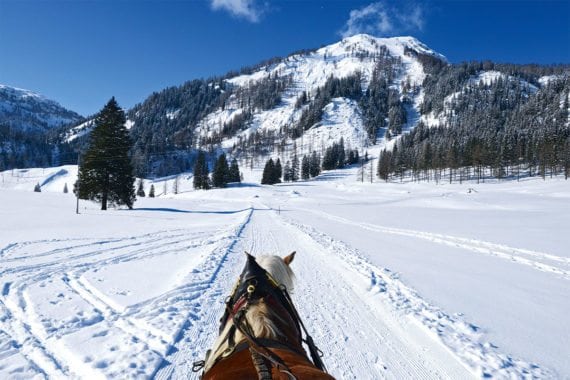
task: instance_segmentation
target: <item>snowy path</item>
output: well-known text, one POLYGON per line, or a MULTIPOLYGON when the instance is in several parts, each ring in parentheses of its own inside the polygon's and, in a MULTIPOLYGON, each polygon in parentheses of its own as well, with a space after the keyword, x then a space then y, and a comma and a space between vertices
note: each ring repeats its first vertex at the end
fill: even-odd
POLYGON ((168 364, 157 373, 157 378, 186 378, 193 361, 200 358, 216 336, 219 318, 223 310, 222 302, 240 273, 243 260, 243 250, 257 255, 289 252, 296 249, 298 254, 293 266, 297 275, 298 285, 294 296, 300 312, 318 344, 326 354, 325 361, 331 373, 339 378, 376 379, 381 378, 463 378, 471 376, 469 371, 441 344, 424 332, 413 320, 391 312, 373 299, 378 290, 364 278, 352 278, 356 275, 353 271, 346 273, 346 264, 333 257, 320 245, 309 236, 293 226, 285 223, 272 210, 257 206, 235 245, 229 248, 228 260, 223 263, 218 280, 203 294, 201 305, 207 312, 199 316, 199 322, 187 327, 173 354, 167 357, 168 364), (214 303, 210 308, 206 303, 214 303))
POLYGON ((198 305, 201 311, 194 322, 185 330, 174 351, 157 375, 159 379, 186 377, 193 361, 201 358, 216 336, 219 318, 223 310, 223 301, 240 272, 243 261, 243 250, 257 255, 276 253, 284 254, 296 249, 298 254, 293 266, 299 281, 294 297, 300 311, 317 342, 326 353, 325 360, 331 373, 339 378, 375 379, 380 378, 460 378, 492 376, 546 376, 546 372, 532 365, 495 351, 492 345, 483 341, 476 328, 428 304, 418 295, 399 281, 398 276, 385 269, 372 266, 355 250, 309 227, 286 221, 274 211, 258 205, 236 242, 228 248, 227 261, 222 263, 219 277, 201 297, 198 305))

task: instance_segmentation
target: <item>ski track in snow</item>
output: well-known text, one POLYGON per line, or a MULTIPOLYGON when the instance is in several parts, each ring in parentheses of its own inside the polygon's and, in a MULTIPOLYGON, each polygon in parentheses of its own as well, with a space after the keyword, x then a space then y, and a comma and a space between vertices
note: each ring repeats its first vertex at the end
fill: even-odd
MULTIPOLYGON (((0 258, 12 266, 0 268, 0 276, 7 278, 0 297, 0 359, 17 355, 27 364, 27 376, 58 378, 135 378, 152 376, 157 379, 199 378, 191 372, 193 361, 201 360, 216 338, 225 300, 242 269, 245 250, 255 255, 299 252, 292 266, 298 280, 293 298, 305 323, 317 344, 325 354, 324 360, 331 374, 340 379, 416 378, 420 379, 488 377, 513 378, 532 378, 553 377, 548 370, 497 351, 496 347, 486 341, 477 327, 430 304, 399 280, 397 273, 372 265, 359 251, 313 228, 285 218, 263 204, 244 210, 242 220, 219 231, 195 232, 182 229, 162 231, 124 238, 102 239, 55 239, 12 243, 0 249, 0 258), (203 256, 174 287, 151 298, 125 306, 108 297, 86 274, 111 265, 159 257, 190 248, 203 249, 203 256), (60 326, 40 305, 33 304, 37 296, 56 289, 60 292, 62 305, 73 306, 70 319, 60 326), (82 354, 78 341, 101 346, 110 345, 110 352, 95 358, 82 354)), ((569 278, 567 258, 470 239, 356 222, 318 211, 313 211, 337 223, 352 224, 364 229, 422 239, 496 256, 569 278)))
POLYGON ((108 334, 119 335, 138 344, 139 351, 119 353, 128 361, 137 355, 141 356, 139 361, 133 360, 129 372, 107 368, 109 362, 103 360, 94 367, 101 369, 104 377, 134 377, 148 375, 149 369, 145 367, 157 368, 174 337, 162 331, 178 331, 188 316, 185 302, 201 289, 198 284, 183 284, 178 288, 147 301, 124 308, 118 307, 82 276, 87 271, 109 265, 160 256, 193 247, 204 247, 215 250, 216 245, 232 236, 232 225, 229 231, 214 233, 218 240, 207 237, 208 233, 182 230, 159 231, 143 235, 119 239, 54 239, 12 243, 0 250, 3 262, 9 262, 13 265, 8 268, 0 268, 0 277, 13 279, 4 284, 0 299, 0 335, 6 344, 0 345, 0 360, 11 355, 22 355, 27 364, 28 370, 40 377, 66 378, 70 377, 97 378, 102 376, 93 372, 89 363, 92 358, 80 360, 65 345, 64 339, 74 333, 96 326, 97 331, 92 337, 104 337, 108 334), (28 292, 49 286, 55 282, 59 283, 60 296, 81 303, 81 310, 65 326, 51 326, 53 322, 35 310, 28 292), (174 312, 178 317, 167 322, 162 319, 169 319, 174 312), (40 252, 27 255, 31 247, 40 252), (34 264, 25 264, 31 259, 35 259, 34 264))
POLYGON ((427 232, 422 231, 389 227, 367 223, 357 222, 321 211, 311 210, 305 210, 333 221, 351 225, 364 229, 372 231, 415 238, 426 240, 431 242, 460 248, 474 252, 498 257, 519 264, 529 266, 534 269, 545 272, 558 275, 567 280, 570 280, 570 258, 562 257, 547 253, 512 247, 502 244, 498 244, 481 240, 427 232))

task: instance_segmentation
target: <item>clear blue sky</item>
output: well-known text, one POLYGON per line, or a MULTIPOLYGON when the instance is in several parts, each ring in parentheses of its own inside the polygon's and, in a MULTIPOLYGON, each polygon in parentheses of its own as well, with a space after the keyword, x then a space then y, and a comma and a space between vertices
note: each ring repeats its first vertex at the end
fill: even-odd
POLYGON ((299 49, 317 47, 334 42, 351 33, 366 32, 380 36, 413 35, 454 62, 487 59, 503 62, 526 63, 570 63, 570 1, 366 1, 316 0, 312 1, 230 0, 66 0, 0 0, 0 83, 39 92, 84 115, 96 113, 112 95, 126 108, 144 100, 151 92, 195 78, 222 74, 273 56, 282 56, 299 49))

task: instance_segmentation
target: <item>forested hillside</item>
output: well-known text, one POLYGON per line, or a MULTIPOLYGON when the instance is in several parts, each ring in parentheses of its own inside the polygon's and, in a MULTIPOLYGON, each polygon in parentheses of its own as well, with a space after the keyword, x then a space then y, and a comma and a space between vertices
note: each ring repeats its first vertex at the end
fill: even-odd
MULTIPOLYGON (((192 170, 199 150, 206 152, 211 165, 223 151, 239 161, 242 166, 260 166, 270 158, 285 162, 312 156, 325 157, 326 151, 343 138, 348 152, 356 151, 363 160, 368 150, 383 149, 376 173, 385 180, 409 173, 415 179, 438 179, 444 175, 448 180, 521 175, 551 175, 568 171, 569 132, 568 111, 570 65, 551 66, 500 64, 487 61, 451 64, 442 56, 412 37, 376 38, 366 35, 357 35, 319 49, 299 51, 284 58, 276 58, 218 77, 194 80, 156 92, 127 112, 127 123, 134 146, 131 154, 137 176, 151 177, 168 175, 192 170)), ((91 125, 78 118, 71 126, 33 132, 28 129, 14 130, 1 123, 3 142, 0 163, 2 168, 50 165, 75 162, 77 152, 83 149, 91 125)))

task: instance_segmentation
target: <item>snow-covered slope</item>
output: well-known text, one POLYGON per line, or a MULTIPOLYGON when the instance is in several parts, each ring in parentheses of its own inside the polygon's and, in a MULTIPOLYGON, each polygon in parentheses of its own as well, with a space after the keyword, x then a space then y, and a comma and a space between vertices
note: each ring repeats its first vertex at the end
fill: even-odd
MULTIPOLYGON (((392 86, 404 96, 402 86, 404 82, 412 86, 420 87, 425 77, 423 66, 413 53, 429 55, 444 60, 443 56, 433 51, 413 37, 377 38, 369 35, 361 34, 346 38, 337 43, 321 48, 311 53, 290 56, 277 63, 263 67, 251 74, 237 76, 226 80, 235 86, 246 87, 265 78, 278 76, 291 78, 292 84, 283 95, 281 103, 273 109, 257 112, 249 128, 238 135, 246 136, 256 130, 278 131, 282 128, 294 125, 299 119, 304 108, 295 107, 297 100, 303 91, 310 94, 323 86, 330 77, 343 78, 359 72, 362 76, 362 87, 364 92, 367 88, 380 55, 387 53, 393 58, 402 60, 392 86)), ((327 132, 330 120, 346 117, 346 107, 339 107, 336 100, 337 107, 333 104, 328 106, 326 111, 329 116, 307 136, 312 139, 318 136, 318 141, 314 143, 325 147, 335 142, 344 134, 350 138, 353 127, 360 128, 362 121, 356 102, 351 102, 352 114, 351 123, 344 123, 346 129, 333 134, 327 132), (331 116, 337 111, 341 113, 337 116, 331 116), (317 131, 320 127, 326 131, 317 131)), ((244 107, 231 97, 225 107, 215 111, 202 120, 196 132, 199 138, 220 130, 224 124, 244 111, 244 107)), ((420 91, 411 95, 413 107, 418 108, 423 95, 420 91)), ((368 144, 367 138, 363 138, 359 133, 355 140, 359 142, 355 147, 361 148, 368 144)), ((235 137, 226 140, 222 145, 229 149, 235 142, 235 137)))
MULTIPOLYGON (((438 113, 432 112, 428 114, 421 115, 420 119, 426 126, 446 126, 452 118, 456 115, 455 101, 462 96, 470 96, 474 89, 483 89, 492 85, 496 82, 500 80, 507 82, 517 82, 524 90, 526 97, 537 92, 538 88, 532 84, 520 79, 495 70, 480 71, 477 75, 471 76, 465 85, 460 90, 449 95, 444 99, 442 111, 438 113)), ((549 77, 540 77, 539 82, 543 85, 547 84, 549 80, 553 80, 558 78, 556 75, 549 77)))
POLYGON ((6 125, 12 128, 20 130, 44 131, 54 127, 72 123, 79 121, 82 117, 76 113, 64 108, 56 102, 36 93, 27 90, 0 85, 0 125, 6 125))

